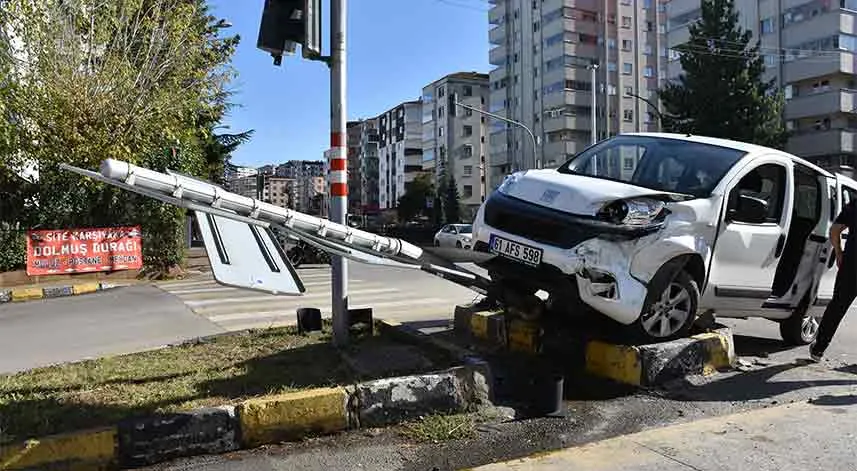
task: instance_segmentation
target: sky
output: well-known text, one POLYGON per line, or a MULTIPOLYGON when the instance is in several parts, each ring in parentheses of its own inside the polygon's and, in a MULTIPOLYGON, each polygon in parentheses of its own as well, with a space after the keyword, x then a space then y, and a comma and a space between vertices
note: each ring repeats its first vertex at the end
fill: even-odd
MULTIPOLYGON (((347 34, 347 114, 349 120, 374 117, 404 101, 418 99, 424 86, 450 73, 462 71, 489 72, 488 59, 488 0, 349 0, 347 34)), ((212 13, 229 21, 233 26, 223 33, 238 34, 242 37, 232 64, 239 75, 232 85, 235 96, 231 99, 236 105, 222 123, 230 127, 218 132, 238 132, 255 129, 254 138, 234 152, 232 162, 238 165, 257 166, 294 160, 321 160, 329 144, 330 127, 329 70, 324 63, 302 59, 300 54, 284 56, 280 67, 274 66, 270 54, 255 48, 264 0, 210 0, 213 7, 212 13)), ((324 53, 329 53, 329 0, 322 0, 324 15, 322 36, 324 53)))

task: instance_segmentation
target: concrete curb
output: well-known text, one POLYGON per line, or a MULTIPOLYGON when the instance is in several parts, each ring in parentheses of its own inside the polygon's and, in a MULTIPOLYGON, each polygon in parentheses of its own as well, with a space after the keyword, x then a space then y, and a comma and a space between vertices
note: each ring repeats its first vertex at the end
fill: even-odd
POLYGON ((13 302, 20 302, 51 298, 81 295, 121 287, 127 285, 102 282, 87 282, 83 283, 40 288, 36 287, 24 288, 0 289, 0 303, 13 302))
MULTIPOLYGON (((71 433, 0 447, 0 470, 63 469, 93 469, 104 470, 146 466, 177 458, 220 453, 278 443, 287 440, 298 440, 312 435, 329 434, 357 428, 389 425, 432 414, 469 412, 490 403, 492 397, 490 371, 484 362, 474 361, 471 357, 466 365, 429 373, 375 380, 344 387, 320 388, 251 399, 237 405, 202 409, 186 412, 123 420, 115 427, 71 433)), ((392 322, 379 321, 388 325, 388 332, 397 331, 392 322)))
MULTIPOLYGON (((734 366, 736 359, 732 330, 718 324, 712 331, 664 343, 637 346, 619 345, 599 340, 583 339, 581 354, 585 370, 591 374, 631 385, 646 387, 660 385, 671 380, 694 374, 711 374, 734 366)), ((542 353, 543 329, 537 324, 515 319, 507 323, 502 312, 479 312, 477 308, 466 306, 457 306, 455 314, 455 329, 496 348, 535 354, 542 353)))

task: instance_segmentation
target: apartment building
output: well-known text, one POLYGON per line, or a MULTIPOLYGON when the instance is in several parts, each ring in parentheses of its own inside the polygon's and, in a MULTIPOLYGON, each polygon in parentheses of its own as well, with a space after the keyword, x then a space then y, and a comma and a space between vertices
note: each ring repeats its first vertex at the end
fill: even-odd
POLYGON ((488 75, 474 72, 461 72, 448 75, 424 87, 422 94, 422 169, 433 173, 436 184, 443 175, 454 175, 463 206, 462 219, 467 220, 472 218, 486 196, 486 179, 488 140, 488 118, 478 112, 454 105, 456 100, 471 107, 487 111, 490 96, 488 75))
POLYGON ((284 208, 291 208, 290 204, 292 188, 295 180, 287 178, 274 176, 265 176, 264 179, 262 194, 262 200, 284 208))
POLYGON ((380 209, 379 174, 379 147, 380 143, 379 128, 379 120, 375 118, 363 120, 363 128, 361 132, 359 164, 360 162, 360 198, 362 205, 361 209, 364 214, 369 213, 376 213, 380 209))
POLYGON ((597 138, 602 139, 621 132, 656 131, 658 127, 655 96, 666 64, 667 50, 665 42, 666 22, 665 7, 657 0, 490 0, 489 62, 495 67, 490 73, 490 111, 522 123, 531 129, 537 140, 535 152, 530 137, 523 129, 495 120, 489 129, 489 192, 499 185, 505 175, 517 169, 557 166, 592 143, 592 100, 595 92, 597 138), (592 77, 592 63, 598 64, 594 84, 592 77))
POLYGON ((421 101, 417 100, 403 103, 382 114, 378 118, 379 131, 378 164, 379 206, 381 210, 396 208, 399 199, 405 194, 405 186, 423 171, 422 158, 422 120, 421 101))
POLYGON ((361 190, 360 162, 361 150, 361 143, 364 126, 364 120, 347 121, 346 130, 347 169, 348 199, 348 214, 356 214, 362 209, 361 190))
MULTIPOLYGON (((853 175, 857 150, 857 118, 854 113, 857 108, 857 64, 853 53, 857 52, 857 0, 736 0, 736 9, 739 13, 742 27, 751 30, 755 39, 761 39, 760 52, 765 58, 767 78, 775 80, 783 90, 786 100, 784 115, 786 127, 793 133, 786 150, 824 167, 853 175)), ((687 24, 701 17, 700 0, 674 0, 668 4, 668 43, 671 48, 688 40, 687 24)), ((677 76, 681 71, 677 53, 670 52, 669 77, 677 76)))

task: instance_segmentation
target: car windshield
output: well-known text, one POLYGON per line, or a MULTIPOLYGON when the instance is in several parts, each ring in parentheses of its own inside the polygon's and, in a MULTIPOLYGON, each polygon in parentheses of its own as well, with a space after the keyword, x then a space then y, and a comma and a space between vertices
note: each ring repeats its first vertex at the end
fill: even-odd
POLYGON ((707 197, 730 168, 747 153, 741 151, 719 146, 669 138, 626 135, 620 135, 601 142, 577 155, 557 170, 562 173, 578 174, 617 181, 660 191, 677 193, 699 197, 707 197))
POLYGON ((469 234, 472 233, 472 225, 461 225, 463 226, 458 226, 458 229, 459 233, 469 234))

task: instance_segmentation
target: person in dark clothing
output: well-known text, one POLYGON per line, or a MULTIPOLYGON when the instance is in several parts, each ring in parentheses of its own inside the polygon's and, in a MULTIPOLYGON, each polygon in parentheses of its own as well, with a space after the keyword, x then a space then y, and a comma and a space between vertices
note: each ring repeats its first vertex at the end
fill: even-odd
POLYGON ((821 361, 841 321, 857 295, 857 242, 853 242, 857 235, 857 200, 852 200, 844 206, 841 212, 835 220, 830 230, 830 237, 838 269, 833 296, 826 308, 820 324, 816 339, 810 346, 810 358, 815 361, 821 361), (842 248, 842 232, 847 229, 849 235, 843 252, 842 248))

